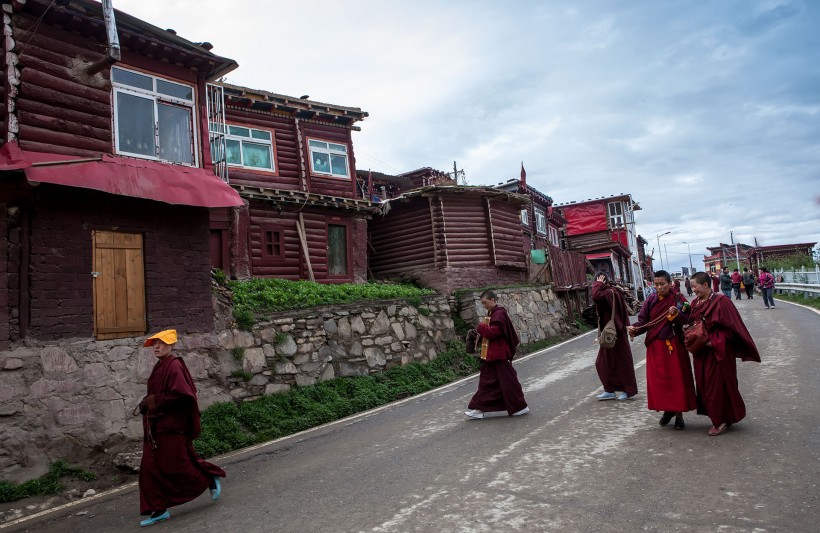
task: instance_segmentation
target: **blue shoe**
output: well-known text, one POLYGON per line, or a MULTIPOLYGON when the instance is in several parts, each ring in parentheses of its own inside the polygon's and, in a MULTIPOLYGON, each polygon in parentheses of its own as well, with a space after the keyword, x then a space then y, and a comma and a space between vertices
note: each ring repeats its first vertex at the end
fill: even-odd
POLYGON ((601 401, 615 399, 616 396, 614 392, 604 392, 596 396, 597 399, 601 401))
POLYGON ((152 525, 158 522, 164 521, 170 519, 170 512, 166 510, 164 513, 156 517, 150 517, 141 521, 140 523, 140 527, 144 527, 152 525))
POLYGON ((214 482, 215 484, 215 488, 211 489, 210 490, 211 498, 215 501, 219 499, 221 494, 221 484, 218 477, 213 477, 214 482))
POLYGON ((617 400, 622 401, 626 400, 630 397, 625 392, 621 392, 617 397, 617 400))

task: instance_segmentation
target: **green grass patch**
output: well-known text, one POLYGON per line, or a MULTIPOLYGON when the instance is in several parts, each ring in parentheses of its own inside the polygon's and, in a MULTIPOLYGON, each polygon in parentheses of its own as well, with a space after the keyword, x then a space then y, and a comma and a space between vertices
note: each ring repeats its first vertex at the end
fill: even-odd
POLYGON ((241 362, 244 358, 245 352, 245 348, 243 347, 235 347, 231 349, 231 353, 233 357, 236 361, 241 362))
POLYGON ((796 303, 817 309, 820 309, 820 298, 806 297, 802 295, 790 294, 773 294, 774 298, 791 302, 796 303))
POLYGON ((496 291, 509 288, 521 288, 544 289, 548 287, 543 284, 529 284, 523 283, 521 284, 516 284, 493 286, 489 286, 477 288, 470 288, 456 289, 453 293, 456 301, 460 301, 464 294, 476 292, 480 294, 486 290, 491 290, 496 291))
POLYGON ((244 382, 250 381, 253 377, 253 376, 250 372, 243 370, 233 370, 235 371, 231 372, 231 376, 235 378, 242 378, 244 382))
POLYGON ((434 294, 434 291, 409 285, 378 283, 356 284, 323 284, 307 281, 294 281, 271 278, 259 278, 255 279, 227 282, 233 294, 234 317, 240 329, 249 329, 253 324, 254 316, 259 314, 329 305, 347 304, 360 301, 404 298, 409 300, 411 305, 418 306, 421 302, 421 296, 434 294))
POLYGON ((65 476, 71 476, 86 481, 96 480, 96 475, 80 468, 70 466, 65 461, 59 460, 50 465, 49 472, 39 478, 31 480, 18 484, 0 480, 0 503, 10 502, 32 496, 56 494, 62 491, 64 487, 60 480, 65 476))
POLYGON ((202 433, 194 443, 198 454, 207 457, 288 435, 438 387, 479 371, 479 360, 466 354, 463 341, 451 341, 448 346, 434 361, 427 363, 414 363, 393 368, 378 374, 356 377, 338 378, 308 386, 295 388, 290 391, 239 404, 232 403, 214 404, 202 413, 202 433))

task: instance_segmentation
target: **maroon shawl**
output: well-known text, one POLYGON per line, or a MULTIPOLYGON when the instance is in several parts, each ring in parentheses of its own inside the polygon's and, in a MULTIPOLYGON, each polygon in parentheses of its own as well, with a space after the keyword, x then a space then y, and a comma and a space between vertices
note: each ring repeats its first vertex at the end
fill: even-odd
POLYGON ((490 324, 479 324, 477 328, 478 333, 483 337, 489 340, 489 342, 486 360, 512 360, 514 356, 516 348, 520 344, 520 340, 505 308, 497 304, 492 310, 488 311, 490 318, 490 324))
MULTIPOLYGON (((661 299, 655 292, 645 300, 638 317, 638 321, 632 325, 638 328, 656 320, 660 320, 647 331, 645 342, 647 346, 655 339, 669 339, 678 335, 679 329, 682 325, 686 323, 689 317, 688 313, 679 312, 673 321, 660 318, 667 316, 670 307, 675 307, 678 302, 687 302, 686 298, 679 293, 674 293, 670 291, 669 295, 661 299), (679 328, 674 328, 676 324, 679 328)), ((635 335, 641 335, 640 331, 635 335)))
POLYGON ((713 292, 709 299, 705 302, 698 299, 694 299, 688 323, 693 323, 704 318, 709 337, 711 347, 707 348, 712 350, 719 361, 728 356, 738 358, 744 361, 750 361, 761 362, 760 356, 755 344, 732 301, 724 295, 713 292))

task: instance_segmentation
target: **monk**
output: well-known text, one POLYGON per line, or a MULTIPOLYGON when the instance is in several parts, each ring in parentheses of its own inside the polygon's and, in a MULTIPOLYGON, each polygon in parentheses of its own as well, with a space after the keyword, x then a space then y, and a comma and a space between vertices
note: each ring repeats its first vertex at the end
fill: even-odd
POLYGON ((628 314, 624 296, 621 290, 614 285, 608 282, 606 274, 600 273, 593 284, 591 291, 601 326, 607 324, 613 313, 613 305, 616 312, 615 323, 618 332, 616 342, 613 348, 599 347, 596 363, 596 370, 604 388, 604 392, 596 396, 599 400, 609 400, 614 399, 625 400, 636 395, 638 391, 636 381, 632 354, 627 336, 628 314), (620 394, 616 395, 619 390, 620 394))
POLYGON ((177 341, 176 330, 166 330, 149 337, 143 346, 153 346, 154 356, 158 359, 147 382, 147 394, 138 407, 143 416, 144 442, 139 474, 140 508, 141 515, 151 515, 141 522, 139 526, 148 526, 170 518, 169 507, 182 504, 194 499, 210 487, 212 500, 217 500, 221 493, 220 477, 226 477, 225 471, 217 466, 198 458, 191 442, 200 434, 200 415, 195 384, 183 360, 171 354, 174 345, 177 341))
POLYGON ((682 328, 689 318, 689 303, 682 294, 674 292, 669 273, 663 270, 654 273, 655 293, 645 300, 636 323, 627 328, 631 338, 645 333, 647 391, 648 409, 664 412, 658 424, 665 426, 675 417, 674 429, 679 430, 686 428, 682 413, 696 409, 697 405, 691 363, 683 341, 682 328))
POLYGON ((468 409, 465 413, 468 417, 479 419, 485 418, 485 414, 492 412, 506 411, 509 416, 520 416, 529 413, 529 408, 525 400, 522 388, 512 362, 515 352, 520 340, 505 308, 497 304, 497 296, 492 290, 485 290, 479 298, 488 315, 476 328, 482 339, 482 349, 478 389, 468 404, 468 409))
POLYGON ((693 353, 694 371, 698 394, 698 413, 708 415, 713 425, 707 434, 711 436, 723 435, 731 425, 745 418, 746 408, 738 388, 736 360, 761 362, 757 348, 731 299, 712 290, 708 274, 699 271, 692 276, 692 287, 697 297, 693 302, 688 324, 693 324, 703 319, 708 332, 709 342, 697 353, 693 353))

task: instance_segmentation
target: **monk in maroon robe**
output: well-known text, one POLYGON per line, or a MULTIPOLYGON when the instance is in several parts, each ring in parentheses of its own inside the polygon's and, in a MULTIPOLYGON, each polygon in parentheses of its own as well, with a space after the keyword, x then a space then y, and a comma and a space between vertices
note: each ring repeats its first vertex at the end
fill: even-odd
POLYGON ((480 369, 478 388, 468 405, 467 417, 482 419, 487 412, 506 411, 510 417, 528 414, 529 409, 524 397, 523 391, 512 362, 515 352, 520 340, 505 308, 496 303, 496 294, 492 291, 488 290, 481 294, 481 302, 488 313, 488 319, 478 325, 476 329, 482 338, 482 359, 480 369))
POLYGON ((736 360, 761 362, 757 348, 731 299, 712 290, 707 273, 698 272, 691 278, 693 290, 698 297, 692 303, 689 325, 703 320, 708 332, 709 342, 698 352, 693 354, 694 370, 698 393, 698 413, 708 415, 714 426, 707 432, 711 437, 725 433, 731 425, 737 423, 745 417, 746 411, 744 402, 739 392, 736 368, 736 360))
POLYGON ((604 388, 604 392, 596 396, 600 400, 616 399, 616 391, 622 391, 617 400, 625 400, 636 395, 638 391, 635 376, 633 360, 626 327, 629 322, 625 299, 620 289, 608 282, 605 274, 599 274, 592 287, 592 299, 595 304, 601 326, 605 325, 612 317, 614 308, 615 312, 615 325, 618 331, 616 343, 613 348, 600 347, 598 353, 596 361, 596 369, 600 380, 604 388))
POLYGON ((212 499, 217 500, 221 492, 221 485, 218 478, 227 476, 224 470, 199 458, 194 450, 192 442, 200 434, 200 415, 195 384, 183 360, 171 354, 172 346, 177 340, 175 330, 165 330, 146 340, 145 346, 153 346, 154 354, 158 359, 147 382, 147 395, 138 407, 143 415, 144 443, 139 475, 140 503, 140 514, 151 516, 140 523, 142 527, 170 518, 168 508, 191 501, 210 488, 212 499))
POLYGON ((664 412, 659 422, 661 426, 666 426, 675 416, 675 429, 684 430, 683 413, 697 408, 695 389, 690 360, 682 338, 682 327, 689 319, 689 304, 683 295, 674 291, 674 286, 670 284, 671 278, 667 271, 661 270, 654 273, 654 284, 656 291, 645 300, 636 323, 628 328, 630 338, 645 333, 647 391, 648 409, 664 412))

